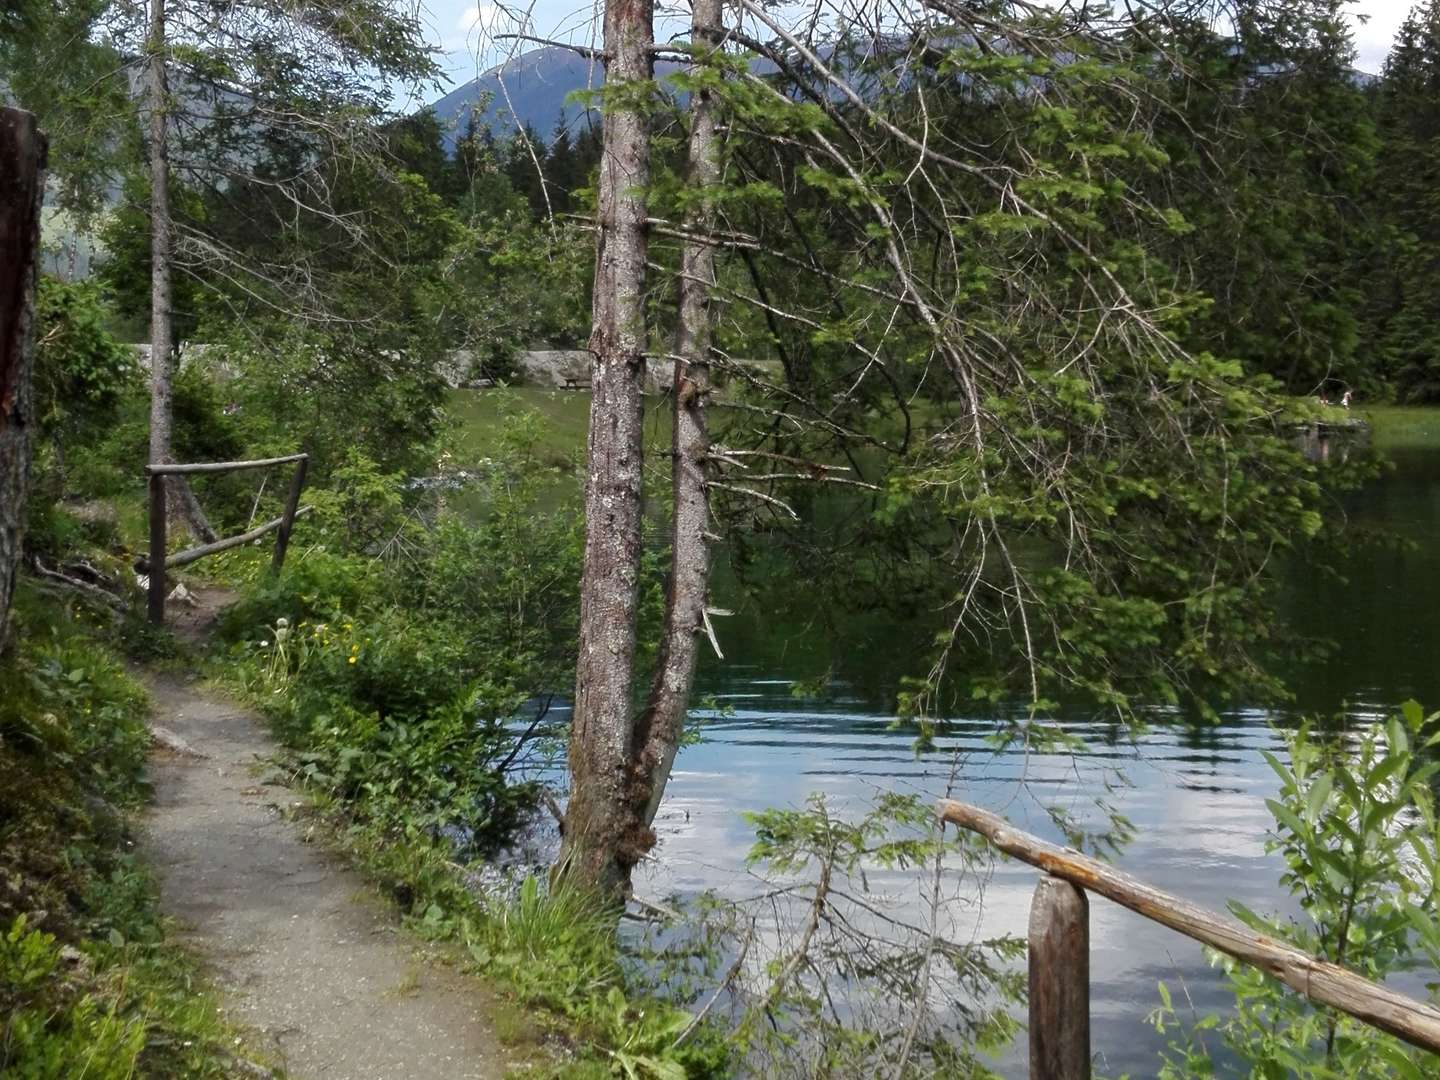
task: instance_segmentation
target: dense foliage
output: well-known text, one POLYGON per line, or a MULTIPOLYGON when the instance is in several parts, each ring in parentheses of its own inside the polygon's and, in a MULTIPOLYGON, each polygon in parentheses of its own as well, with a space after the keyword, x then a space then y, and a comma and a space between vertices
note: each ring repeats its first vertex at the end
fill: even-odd
POLYGON ((0 980, 0 1074, 38 1080, 66 1077, 224 1077, 244 1074, 215 1003, 203 991, 196 962, 167 938, 152 878, 135 854, 132 815, 146 797, 141 771, 149 744, 146 695, 83 611, 73 613, 65 599, 34 587, 20 598, 15 615, 23 643, 0 661, 0 980))
POLYGON ((231 644, 234 675, 299 752, 303 778, 350 806, 359 819, 396 831, 396 842, 450 835, 461 853, 491 850, 509 839, 521 812, 534 804, 534 788, 509 782, 507 771, 529 747, 535 728, 510 730, 528 700, 552 693, 573 661, 577 532, 573 507, 546 482, 554 474, 534 455, 534 417, 517 416, 506 439, 507 454, 458 491, 468 499, 465 520, 434 505, 407 505, 398 475, 385 474, 356 451, 333 474, 334 489, 312 494, 322 546, 301 552, 277 579, 247 554, 242 557, 254 579, 245 597, 225 612, 220 636, 231 644))

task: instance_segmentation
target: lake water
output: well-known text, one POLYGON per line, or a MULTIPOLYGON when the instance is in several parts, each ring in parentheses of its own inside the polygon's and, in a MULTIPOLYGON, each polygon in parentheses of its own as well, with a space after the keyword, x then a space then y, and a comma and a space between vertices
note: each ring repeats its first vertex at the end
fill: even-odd
MULTIPOLYGON (((889 704, 906 659, 922 653, 900 625, 874 627, 874 660, 820 701, 796 698, 792 685, 817 675, 814 641, 748 607, 716 624, 727 659, 705 658, 697 690, 725 708, 705 728, 705 743, 682 750, 656 825, 661 843, 637 877, 637 892, 650 898, 712 890, 740 899, 757 888, 743 866, 754 837, 743 811, 802 806, 812 793, 823 792, 835 808, 859 812, 878 790, 943 795, 957 752, 963 756, 953 795, 1003 813, 1019 826, 1059 840, 1039 806, 1048 802, 1083 812, 1100 785, 1124 774, 1112 802, 1135 826, 1136 836, 1115 860, 1121 868, 1167 890, 1221 911, 1231 898, 1259 911, 1291 911, 1278 883, 1280 860, 1264 851, 1270 817, 1264 803, 1278 783, 1260 753, 1283 748, 1271 724, 1293 722, 1298 715, 1343 715, 1353 722, 1374 719, 1410 697, 1440 708, 1440 476, 1440 414, 1401 413, 1403 434, 1388 440, 1382 425, 1377 440, 1396 468, 1334 509, 1359 526, 1408 538, 1414 546, 1370 545, 1349 557, 1345 582, 1311 580, 1296 570, 1290 601, 1295 616, 1340 646, 1329 662, 1293 674, 1297 708, 1283 716, 1242 709, 1209 726, 1159 726, 1133 743, 1115 740, 1110 729, 1083 713, 1065 718, 1065 727, 1087 740, 1087 751, 1061 757, 991 752, 982 741, 993 725, 961 720, 926 754, 916 756, 913 734, 892 728, 889 704)), ((1144 1020, 1158 1002, 1156 984, 1165 980, 1183 1001, 1182 984, 1201 1014, 1230 1000, 1196 944, 1100 898, 1091 898, 1093 1046, 1104 1074, 1154 1075, 1163 1041, 1144 1020)), ((980 932, 1024 934, 1037 871, 1005 862, 993 868, 979 916, 980 932)), ((1023 1034, 1018 1047, 998 1063, 1008 1075, 1024 1076, 1023 1034)))

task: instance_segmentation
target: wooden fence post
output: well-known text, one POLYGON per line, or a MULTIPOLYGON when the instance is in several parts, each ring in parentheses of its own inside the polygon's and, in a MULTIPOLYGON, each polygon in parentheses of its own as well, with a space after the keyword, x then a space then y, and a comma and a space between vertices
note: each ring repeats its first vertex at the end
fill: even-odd
POLYGON ((283 565, 307 472, 308 457, 302 457, 296 464, 281 524, 277 534, 272 565, 272 572, 278 575, 283 565))
POLYGON ((1090 1042, 1088 901, 1083 890, 1060 878, 1046 874, 1038 883, 1032 900, 1028 931, 1029 978, 1029 1043, 1031 1080, 1089 1080, 1091 1073, 1090 1042))
POLYGON ((149 479, 149 520, 148 619, 154 626, 164 625, 166 593, 166 477, 162 474, 152 474, 149 479))

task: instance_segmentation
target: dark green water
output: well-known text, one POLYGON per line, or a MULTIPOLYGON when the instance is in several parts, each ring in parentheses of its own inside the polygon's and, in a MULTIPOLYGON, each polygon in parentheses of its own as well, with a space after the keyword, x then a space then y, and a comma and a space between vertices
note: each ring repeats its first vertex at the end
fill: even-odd
MULTIPOLYGON (((1289 603, 1296 619, 1338 645, 1330 660, 1291 673, 1297 709, 1280 717, 1255 709, 1235 711, 1214 727, 1159 727, 1134 745, 1113 741, 1109 729, 1080 714, 1065 721, 1090 747, 1077 757, 993 753, 981 743, 991 725, 962 719, 933 752, 916 758, 912 735, 890 728, 894 684, 922 652, 917 626, 879 618, 847 637, 872 646, 846 665, 847 680, 823 701, 797 700, 791 686, 823 672, 830 658, 816 628, 775 624, 753 606, 717 623, 726 660, 705 659, 699 692, 712 695, 728 714, 710 719, 705 743, 683 751, 660 814, 658 859, 640 888, 651 895, 712 889, 738 896, 755 887, 740 872, 754 835, 739 813, 774 806, 800 806, 812 792, 824 792, 834 806, 858 811, 881 789, 942 795, 955 754, 965 756, 956 796, 1002 811, 1019 825, 1059 839, 1038 806, 1051 802, 1084 813, 1098 787, 1121 772, 1128 783, 1116 801, 1138 832, 1117 862, 1128 872, 1215 909, 1234 898, 1257 910, 1291 910, 1278 887, 1280 863, 1263 850, 1275 780, 1260 751, 1281 749, 1271 722, 1292 722, 1298 714, 1338 714, 1361 723, 1412 697, 1440 708, 1440 414, 1398 411, 1383 418, 1376 439, 1396 468, 1336 509, 1361 527, 1411 542, 1409 547, 1377 542, 1348 557, 1343 582, 1313 580, 1297 570, 1289 603)), ((1144 1020, 1157 1003, 1156 983, 1185 984, 1197 1009, 1222 1008, 1229 999, 1194 943, 1098 898, 1091 906, 1093 1042, 1106 1074, 1154 1075, 1162 1042, 1144 1020)), ((1026 866, 1000 865, 989 882, 978 926, 985 933, 1024 933, 1036 873, 1026 866)), ((1023 1064, 1013 1055, 1001 1063, 1007 1073, 1023 1076, 1023 1064)))

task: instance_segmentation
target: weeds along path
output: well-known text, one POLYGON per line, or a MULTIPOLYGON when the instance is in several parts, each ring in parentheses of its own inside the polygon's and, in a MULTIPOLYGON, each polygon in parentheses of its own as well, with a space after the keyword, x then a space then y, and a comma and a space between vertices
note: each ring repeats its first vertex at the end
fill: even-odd
POLYGON ((296 1080, 449 1080, 501 1077, 508 1063, 487 1022, 488 1000, 478 985, 426 956, 401 934, 392 915, 360 877, 318 846, 307 844, 279 809, 294 799, 285 787, 262 785, 254 775, 256 764, 277 749, 257 716, 172 674, 153 674, 147 679, 153 697, 157 747, 149 768, 156 800, 145 831, 146 854, 162 879, 162 906, 179 921, 184 935, 212 965, 230 1019, 261 1034, 265 1050, 296 1080))

